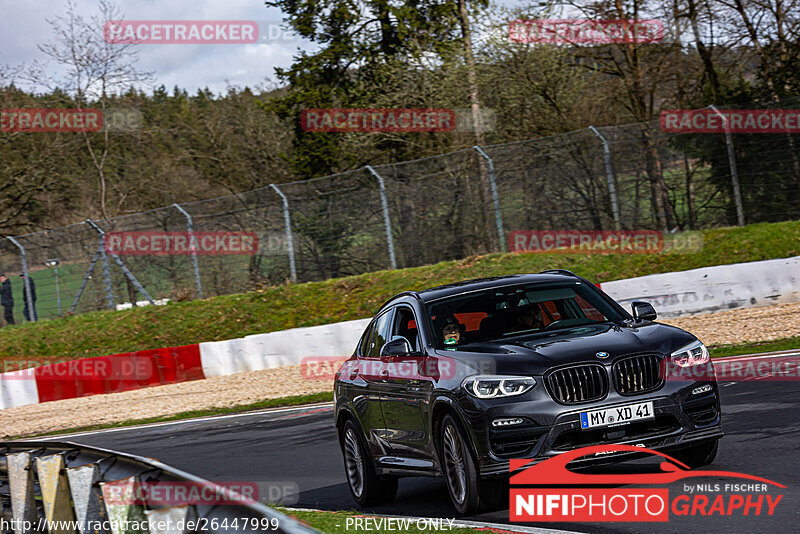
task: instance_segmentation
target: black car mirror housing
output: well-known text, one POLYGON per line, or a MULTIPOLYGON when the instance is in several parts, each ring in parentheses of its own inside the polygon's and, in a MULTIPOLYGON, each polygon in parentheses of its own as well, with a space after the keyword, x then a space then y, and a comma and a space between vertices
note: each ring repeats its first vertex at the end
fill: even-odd
POLYGON ((401 336, 397 336, 382 346, 380 353, 380 357, 391 356, 405 356, 411 354, 412 350, 410 344, 407 339, 401 336))
POLYGON ((631 306, 634 319, 638 322, 641 321, 654 321, 657 317, 657 313, 654 308, 650 303, 642 301, 632 301, 631 306))

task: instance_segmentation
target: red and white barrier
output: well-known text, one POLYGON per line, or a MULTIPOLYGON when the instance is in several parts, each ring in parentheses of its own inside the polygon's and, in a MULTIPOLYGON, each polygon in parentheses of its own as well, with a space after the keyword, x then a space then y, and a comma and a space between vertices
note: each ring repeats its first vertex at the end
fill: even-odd
MULTIPOLYGON (((370 318, 332 324, 300 328, 254 335, 236 339, 120 354, 52 364, 21 371, 0 374, 0 409, 55 400, 115 392, 300 364, 305 357, 346 357, 351 355, 370 318)), ((600 287, 623 305, 632 300, 645 300, 652 303, 662 317, 670 317, 736 308, 800 301, 800 257, 703 268, 688 271, 653 275, 604 283, 600 287)))
POLYGON ((0 374, 0 409, 84 396, 125 391, 158 385, 170 384, 206 378, 202 368, 199 344, 149 350, 54 363, 33 368, 0 374))

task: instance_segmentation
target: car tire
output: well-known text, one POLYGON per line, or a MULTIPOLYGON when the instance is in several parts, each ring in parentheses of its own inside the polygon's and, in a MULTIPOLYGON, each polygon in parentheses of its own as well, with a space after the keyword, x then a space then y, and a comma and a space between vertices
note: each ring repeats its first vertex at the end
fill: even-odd
POLYGON ((693 469, 705 466, 711 464, 715 459, 718 451, 719 439, 704 442, 676 451, 671 455, 693 469))
POLYGON ((444 417, 440 426, 440 462, 451 501, 457 512, 462 515, 471 515, 500 508, 503 504, 508 493, 505 489, 508 482, 504 479, 481 479, 477 468, 461 427, 453 416, 449 414, 444 417))
POLYGON ((345 471, 349 489, 353 498, 360 506, 365 507, 389 503, 395 499, 398 487, 398 477, 380 477, 376 473, 361 431, 353 420, 347 420, 340 431, 340 442, 342 449, 345 471))

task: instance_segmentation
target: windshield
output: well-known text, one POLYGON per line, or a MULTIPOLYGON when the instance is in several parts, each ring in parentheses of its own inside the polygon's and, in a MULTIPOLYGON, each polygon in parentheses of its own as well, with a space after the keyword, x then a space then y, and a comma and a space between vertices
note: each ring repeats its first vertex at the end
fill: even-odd
POLYGON ((474 343, 492 341, 515 336, 533 334, 577 326, 612 321, 617 322, 624 319, 610 304, 584 283, 578 281, 569 283, 537 283, 502 287, 466 293, 432 301, 425 308, 434 330, 437 348, 453 349, 474 343))

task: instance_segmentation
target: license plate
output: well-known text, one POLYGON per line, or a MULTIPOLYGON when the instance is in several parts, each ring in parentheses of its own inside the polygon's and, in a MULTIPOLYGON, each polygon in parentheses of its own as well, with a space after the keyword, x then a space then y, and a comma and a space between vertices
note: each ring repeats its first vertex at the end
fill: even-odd
POLYGON ((588 411, 580 413, 581 428, 584 429, 613 426, 620 424, 624 424, 635 421, 654 419, 653 401, 644 402, 597 410, 588 411))

